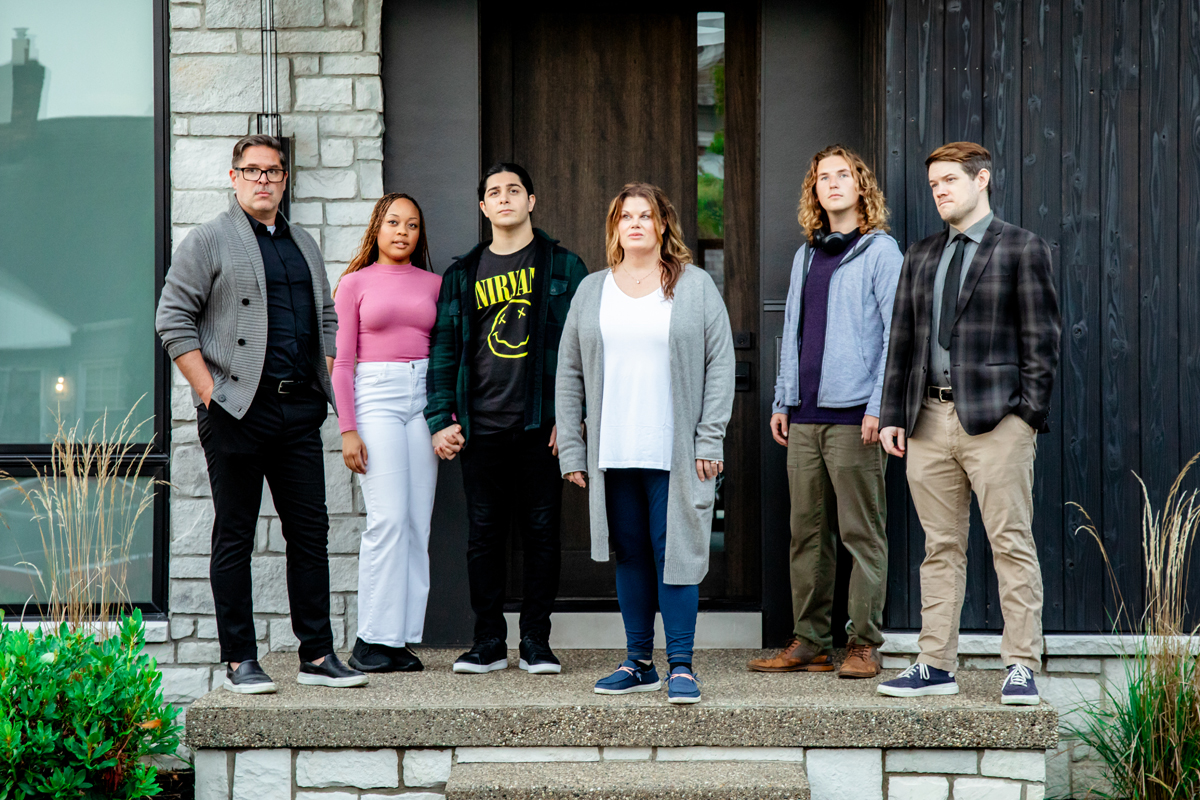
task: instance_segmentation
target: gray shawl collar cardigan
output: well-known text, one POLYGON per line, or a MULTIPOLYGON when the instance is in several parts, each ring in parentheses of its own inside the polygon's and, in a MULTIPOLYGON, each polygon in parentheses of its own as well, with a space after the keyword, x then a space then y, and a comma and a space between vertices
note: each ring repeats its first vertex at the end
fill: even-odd
MULTIPOLYGON (((695 469, 695 459, 723 460, 723 441, 734 398, 734 351, 730 324, 725 304, 711 278, 701 269, 689 264, 676 285, 669 332, 670 365, 674 420, 674 437, 668 505, 664 582, 675 585, 698 585, 708 572, 715 480, 699 481, 695 469)), ((603 346, 599 322, 600 300, 608 269, 589 275, 580 285, 570 308, 559 349, 555 397, 560 466, 563 475, 580 470, 588 475, 592 557, 596 562, 609 560, 604 474, 598 467, 603 389, 603 346), (580 429, 586 407, 587 443, 580 429)))
MULTIPOLYGON (((214 379, 212 399, 238 420, 246 414, 258 388, 264 363, 267 339, 267 311, 264 267, 255 234, 235 197, 226 212, 190 231, 172 256, 156 315, 156 329, 171 359, 199 348, 214 379)), ((321 252, 315 240, 300 227, 289 225, 292 236, 310 269, 320 351, 316 371, 324 393, 332 405, 333 392, 325 358, 335 356, 337 319, 321 252)), ((193 405, 200 405, 200 399, 193 391, 193 405)))

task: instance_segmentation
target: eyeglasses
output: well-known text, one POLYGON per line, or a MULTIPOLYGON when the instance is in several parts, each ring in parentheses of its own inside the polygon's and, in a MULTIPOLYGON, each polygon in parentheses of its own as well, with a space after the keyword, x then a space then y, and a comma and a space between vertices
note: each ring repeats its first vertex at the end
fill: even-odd
POLYGON ((261 168, 249 167, 244 168, 233 168, 241 173, 243 178, 252 182, 257 182, 265 171, 269 183, 278 183, 283 181, 286 174, 286 170, 274 168, 263 171, 261 168))

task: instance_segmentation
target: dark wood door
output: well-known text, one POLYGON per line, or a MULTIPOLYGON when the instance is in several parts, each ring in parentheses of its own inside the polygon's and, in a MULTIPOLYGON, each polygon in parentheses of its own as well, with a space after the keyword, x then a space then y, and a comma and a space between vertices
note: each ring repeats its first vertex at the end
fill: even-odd
MULTIPOLYGON (((689 247, 697 248, 697 10, 695 6, 645 7, 638 13, 623 13, 606 6, 575 5, 569 10, 512 13, 511 8, 480 3, 481 56, 482 160, 485 165, 508 159, 524 165, 532 176, 537 200, 533 222, 579 255, 592 271, 606 268, 604 222, 610 200, 630 181, 647 181, 662 187, 677 208, 689 247)), ((586 493, 569 485, 564 490, 562 603, 568 605, 615 598, 613 562, 591 562, 586 493)), ((753 540, 747 563, 756 577, 735 580, 738 595, 757 596, 757 518, 742 539, 753 540)), ((726 598, 726 559, 714 559, 714 579, 702 587, 702 596, 726 598)), ((510 598, 520 597, 522 577, 519 540, 514 537, 509 564, 510 598)), ((742 570, 743 555, 739 550, 738 569, 742 570)))

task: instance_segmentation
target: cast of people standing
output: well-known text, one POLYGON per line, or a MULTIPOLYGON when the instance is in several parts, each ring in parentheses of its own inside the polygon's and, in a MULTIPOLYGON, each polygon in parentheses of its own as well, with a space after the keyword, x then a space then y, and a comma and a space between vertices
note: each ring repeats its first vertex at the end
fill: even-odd
POLYGON ((425 415, 436 455, 449 460, 460 452, 469 526, 467 557, 471 604, 476 617, 473 647, 454 662, 455 673, 482 673, 507 668, 507 627, 503 612, 506 591, 505 546, 514 524, 522 537, 523 583, 520 623, 520 667, 531 673, 558 673, 562 667, 549 646, 550 618, 559 585, 561 485, 556 438, 554 380, 559 342, 573 296, 588 272, 580 259, 542 231, 533 228, 531 217, 536 202, 532 179, 520 165, 499 162, 487 171, 478 188, 480 209, 491 224, 493 239, 457 259, 443 275, 430 351, 425 415))
POLYGON ((368 676, 342 664, 334 652, 329 600, 328 531, 321 429, 334 396, 330 381, 337 323, 321 253, 312 237, 278 213, 288 174, 280 141, 267 135, 251 135, 234 144, 230 177, 235 196, 228 211, 189 232, 173 255, 157 311, 156 328, 165 348, 192 388, 215 510, 210 569, 221 661, 228 662, 225 688, 238 693, 274 693, 276 685, 258 664, 251 586, 251 560, 265 477, 287 542, 287 584, 293 632, 299 641, 299 683, 337 687, 365 685, 368 676))
POLYGON ((339 324, 332 380, 336 396, 344 462, 359 475, 368 519, 360 544, 358 594, 358 631, 349 665, 365 672, 420 671, 423 663, 407 645, 421 642, 429 588, 429 538, 438 467, 424 415, 430 332, 436 319, 441 278, 431 271, 426 226, 419 204, 406 194, 390 193, 376 203, 359 250, 342 275, 334 295, 339 324))
POLYGON ((627 642, 627 658, 613 674, 595 683, 597 694, 621 694, 659 689, 662 682, 652 661, 655 613, 661 610, 667 645, 669 702, 698 703, 702 694, 692 663, 700 583, 707 572, 716 480, 723 467, 723 442, 734 398, 734 354, 729 318, 722 298, 708 273, 692 265, 674 207, 658 187, 632 182, 611 203, 606 224, 608 269, 589 276, 581 285, 568 316, 558 360, 557 391, 560 461, 564 478, 589 489, 592 559, 608 561, 610 540, 616 552, 616 586, 627 642), (585 443, 583 427, 585 406, 588 420, 585 443))
POLYGON ((752 660, 749 669, 762 672, 833 671, 831 617, 835 584, 838 534, 853 560, 847 604, 849 637, 846 657, 837 674, 842 678, 869 678, 879 674, 887 571, 885 455, 879 444, 878 427, 893 300, 902 262, 901 250, 887 232, 887 208, 875 177, 859 156, 842 145, 832 145, 814 155, 802 188, 798 219, 807 239, 794 256, 784 318, 783 346, 769 427, 776 442, 786 447, 791 506, 791 584, 795 625, 793 637, 777 656, 752 660))
POLYGON ((956 693, 958 631, 965 590, 970 499, 974 491, 993 552, 1004 626, 1000 652, 1008 671, 1001 688, 1001 703, 1031 705, 1040 702, 1032 671, 1039 668, 1042 649, 1042 580, 1032 530, 1035 437, 1045 431, 1059 352, 1061 325, 1048 244, 1035 234, 995 218, 990 206, 991 155, 977 143, 957 142, 938 147, 926 160, 932 197, 947 228, 909 247, 896 294, 881 412, 881 440, 888 453, 906 457, 910 494, 926 535, 926 554, 921 566, 922 626, 917 663, 877 688, 880 693, 902 697, 956 693))

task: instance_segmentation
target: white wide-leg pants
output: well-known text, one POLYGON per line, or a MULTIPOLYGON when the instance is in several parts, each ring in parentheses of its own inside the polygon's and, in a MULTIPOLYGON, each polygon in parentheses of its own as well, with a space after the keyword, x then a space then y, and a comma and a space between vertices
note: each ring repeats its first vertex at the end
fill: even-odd
POLYGON ((428 544, 439 461, 432 449, 431 436, 422 412, 426 404, 426 359, 409 362, 366 362, 357 364, 355 378, 355 408, 358 432, 367 449, 367 471, 360 481, 367 511, 367 527, 360 541, 357 636, 367 643, 398 647, 421 642, 429 588, 428 544))

